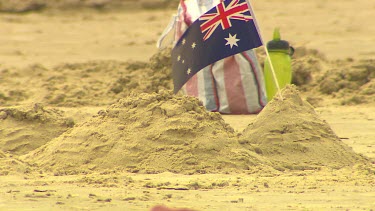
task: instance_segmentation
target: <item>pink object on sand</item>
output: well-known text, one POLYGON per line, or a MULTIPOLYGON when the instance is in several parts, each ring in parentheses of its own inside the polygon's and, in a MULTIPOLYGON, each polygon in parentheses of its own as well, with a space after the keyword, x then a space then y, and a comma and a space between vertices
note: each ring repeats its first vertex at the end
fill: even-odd
POLYGON ((195 210, 184 208, 169 208, 165 206, 159 205, 157 206, 156 206, 150 209, 152 210, 149 211, 193 211, 195 210))

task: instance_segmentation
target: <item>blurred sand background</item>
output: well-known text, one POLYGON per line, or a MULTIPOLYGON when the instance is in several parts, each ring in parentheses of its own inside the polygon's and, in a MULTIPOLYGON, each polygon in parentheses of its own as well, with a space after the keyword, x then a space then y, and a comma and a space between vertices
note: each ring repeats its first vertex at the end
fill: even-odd
MULTIPOLYGON (((102 10, 80 8, 75 5, 61 13, 61 10, 55 9, 59 4, 54 1, 45 1, 46 7, 51 4, 52 9, 41 12, 23 13, 19 15, 3 13, 0 32, 4 35, 1 39, 2 45, 0 51, 3 63, 14 66, 24 66, 29 64, 40 63, 44 65, 54 65, 64 62, 73 62, 102 59, 129 60, 146 61, 156 52, 155 43, 159 35, 167 24, 176 7, 174 1, 165 9, 166 3, 151 2, 149 6, 147 1, 117 1, 124 2, 123 6, 109 12, 104 8, 111 7, 103 2, 102 10), (150 9, 151 5, 155 5, 158 9, 150 9), (141 10, 139 8, 149 8, 141 10)), ((350 58, 361 59, 374 57, 375 44, 374 39, 375 27, 372 23, 374 16, 374 2, 362 0, 351 1, 282 1, 273 0, 265 2, 254 0, 253 4, 265 41, 271 40, 274 27, 280 27, 283 38, 288 40, 295 46, 303 46, 321 51, 329 59, 343 59, 350 58)), ((17 2, 21 3, 26 1, 9 0, 9 2, 17 2)), ((70 2, 90 2, 88 1, 75 1, 70 2)), ((56 1, 63 5, 62 1, 56 1)))
MULTIPOLYGON (((288 40, 297 50, 293 59, 294 81, 302 99, 312 104, 317 115, 329 125, 337 136, 332 143, 343 143, 344 151, 319 165, 313 162, 301 164, 306 155, 288 161, 287 150, 284 157, 274 157, 269 146, 248 148, 252 164, 246 171, 232 172, 231 165, 224 165, 221 170, 215 171, 209 168, 195 167, 196 162, 200 165, 205 153, 194 155, 198 160, 190 160, 185 147, 158 149, 173 154, 152 154, 153 144, 148 149, 137 146, 152 136, 158 140, 182 142, 186 139, 195 142, 202 136, 207 138, 208 142, 202 142, 202 148, 212 150, 207 155, 232 159, 225 150, 230 146, 236 149, 245 144, 244 137, 257 135, 251 129, 260 119, 253 115, 215 115, 205 113, 196 101, 182 98, 175 99, 165 92, 157 96, 150 93, 171 88, 168 52, 159 53, 154 44, 176 10, 177 1, 89 0, 85 1, 73 0, 59 1, 35 0, 0 0, 0 210, 148 210, 154 205, 163 204, 173 207, 187 207, 202 210, 374 210, 375 184, 374 166, 375 152, 375 24, 375 2, 366 0, 340 1, 307 0, 303 1, 252 1, 264 40, 271 40, 273 27, 280 27, 282 38, 288 40), (121 170, 121 150, 112 150, 118 140, 131 141, 138 151, 128 155, 135 164, 121 170), (358 156, 352 153, 364 154, 366 161, 355 164, 341 160, 341 156, 358 156), (153 112, 150 120, 142 118, 146 112, 145 101, 155 110, 163 109, 168 117, 153 112), (168 162, 166 155, 173 157, 172 167, 162 166, 168 162), (80 147, 95 143, 87 154, 80 147), (166 172, 164 168, 176 168, 174 173, 166 172), (278 159, 285 164, 276 165, 272 159, 278 159), (210 146, 211 141, 224 144, 210 146), (60 157, 59 150, 68 153, 60 157), (179 164, 180 159, 190 165, 179 164), (173 128, 174 123, 184 128, 173 128), (156 98, 161 104, 152 104, 156 98), (151 152, 149 158, 143 152, 151 152), (175 150, 186 153, 174 154, 175 150), (179 113, 184 109, 190 112, 179 113), (136 158, 144 159, 137 163, 136 158)), ((233 165, 243 166, 244 160, 238 159, 233 165)), ((285 150, 293 149, 294 145, 285 145, 285 150)), ((308 144, 302 151, 314 148, 308 144)), ((290 123, 299 118, 290 116, 290 123)), ((261 61, 264 54, 259 50, 261 61)), ((323 153, 322 158, 330 158, 323 153)))

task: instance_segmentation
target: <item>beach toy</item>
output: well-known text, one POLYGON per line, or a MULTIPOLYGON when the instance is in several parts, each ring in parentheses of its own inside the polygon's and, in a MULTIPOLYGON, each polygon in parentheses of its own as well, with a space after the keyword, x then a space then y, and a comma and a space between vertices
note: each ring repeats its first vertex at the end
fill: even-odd
MULTIPOLYGON (((291 62, 291 57, 294 52, 294 48, 290 46, 288 42, 284 40, 281 40, 280 35, 279 29, 275 28, 273 36, 273 40, 272 40, 267 43, 267 47, 269 54, 275 73, 277 79, 281 90, 288 84, 291 84, 292 77, 291 62)), ((265 83, 268 100, 269 102, 273 98, 278 91, 275 83, 270 65, 268 59, 266 59, 264 65, 264 73, 265 83)))

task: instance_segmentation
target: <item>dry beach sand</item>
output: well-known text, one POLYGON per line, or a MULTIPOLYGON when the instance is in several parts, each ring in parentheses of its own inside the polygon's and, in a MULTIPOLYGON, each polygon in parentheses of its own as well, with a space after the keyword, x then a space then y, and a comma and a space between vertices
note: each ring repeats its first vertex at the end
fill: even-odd
MULTIPOLYGON (((274 26, 280 27, 282 36, 297 49, 293 59, 293 84, 283 90, 284 101, 276 96, 259 115, 223 115, 206 111, 195 98, 171 94, 172 85, 169 48, 159 52, 155 47, 155 42, 175 11, 176 1, 90 0, 49 1, 45 0, 0 0, 0 162, 0 210, 148 210, 157 205, 206 210, 375 210, 375 55, 375 27, 372 23, 375 17, 375 2, 363 0, 349 1, 275 1, 253 1, 265 40, 270 40, 274 26)), ((257 49, 260 60, 264 61, 264 51, 257 49)))

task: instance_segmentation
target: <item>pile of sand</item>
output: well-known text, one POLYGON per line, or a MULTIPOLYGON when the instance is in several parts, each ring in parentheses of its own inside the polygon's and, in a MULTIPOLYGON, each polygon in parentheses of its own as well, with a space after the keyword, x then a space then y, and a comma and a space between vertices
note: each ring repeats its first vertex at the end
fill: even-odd
POLYGON ((55 109, 46 109, 40 104, 33 104, 31 105, 10 107, 6 108, 0 108, 0 150, 16 155, 20 155, 25 154, 43 145, 61 134, 74 125, 74 120, 64 117, 64 113, 62 111, 55 109))
POLYGON ((292 64, 293 76, 292 83, 298 86, 299 90, 309 97, 306 99, 315 106, 319 106, 323 102, 322 94, 326 97, 329 96, 336 100, 338 104, 347 105, 369 103, 375 103, 375 60, 356 60, 352 59, 342 60, 328 61, 323 54, 316 50, 299 47, 296 50, 292 60, 292 64))
MULTIPOLYGON (((122 97, 122 94, 127 94, 131 91, 139 87, 139 82, 138 78, 146 77, 145 73, 132 71, 132 69, 128 70, 128 66, 134 66, 134 64, 130 64, 126 62, 108 61, 89 61, 91 62, 79 63, 67 63, 57 66, 51 70, 46 70, 49 72, 48 77, 43 84, 41 88, 46 90, 46 93, 43 97, 42 102, 50 105, 70 107, 85 106, 96 106, 109 105, 117 101, 117 99, 122 97), (119 84, 126 84, 129 88, 125 90, 119 88, 119 84)), ((141 62, 138 67, 143 68, 147 65, 141 62)))
POLYGON ((305 91, 310 90, 308 86, 312 84, 314 80, 316 80, 317 76, 323 73, 327 67, 327 61, 324 55, 318 51, 314 49, 307 49, 304 47, 297 47, 293 56, 292 57, 292 74, 293 72, 292 80, 292 84, 299 86, 301 91, 305 91))
POLYGON ((132 92, 143 93, 149 93, 156 92, 161 89, 172 89, 172 80, 170 76, 170 50, 168 49, 155 54, 148 63, 144 62, 93 61, 82 63, 68 63, 62 64, 50 69, 40 65, 33 65, 22 69, 10 68, 6 68, 0 69, 2 85, 2 90, 0 90, 0 104, 4 106, 11 105, 19 105, 25 103, 32 103, 37 102, 52 106, 76 107, 79 106, 107 106, 128 95, 132 92))
POLYGON ((224 122, 220 114, 206 111, 195 98, 175 96, 169 92, 162 91, 158 94, 134 94, 110 106, 107 110, 99 112, 97 116, 82 124, 77 125, 71 130, 56 138, 44 146, 25 156, 24 159, 56 174, 72 174, 89 172, 93 170, 126 170, 131 172, 154 173, 167 171, 184 174, 222 172, 248 170, 256 170, 265 163, 253 150, 241 147, 232 128, 224 122))
POLYGON ((317 79, 317 83, 318 90, 322 93, 331 95, 336 98, 340 98, 341 99, 340 103, 345 105, 350 104, 375 103, 375 60, 361 60, 357 61, 351 60, 346 61, 336 61, 332 68, 327 71, 324 75, 317 79))
POLYGON ((363 162, 365 158, 355 153, 336 136, 328 124, 319 118, 311 105, 301 99, 295 86, 291 85, 285 88, 282 93, 283 99, 276 97, 270 102, 257 117, 255 121, 245 129, 240 141, 245 146, 249 146, 254 147, 257 153, 269 159, 274 167, 281 170, 286 169, 315 169, 323 166, 331 168, 340 168, 363 162))

